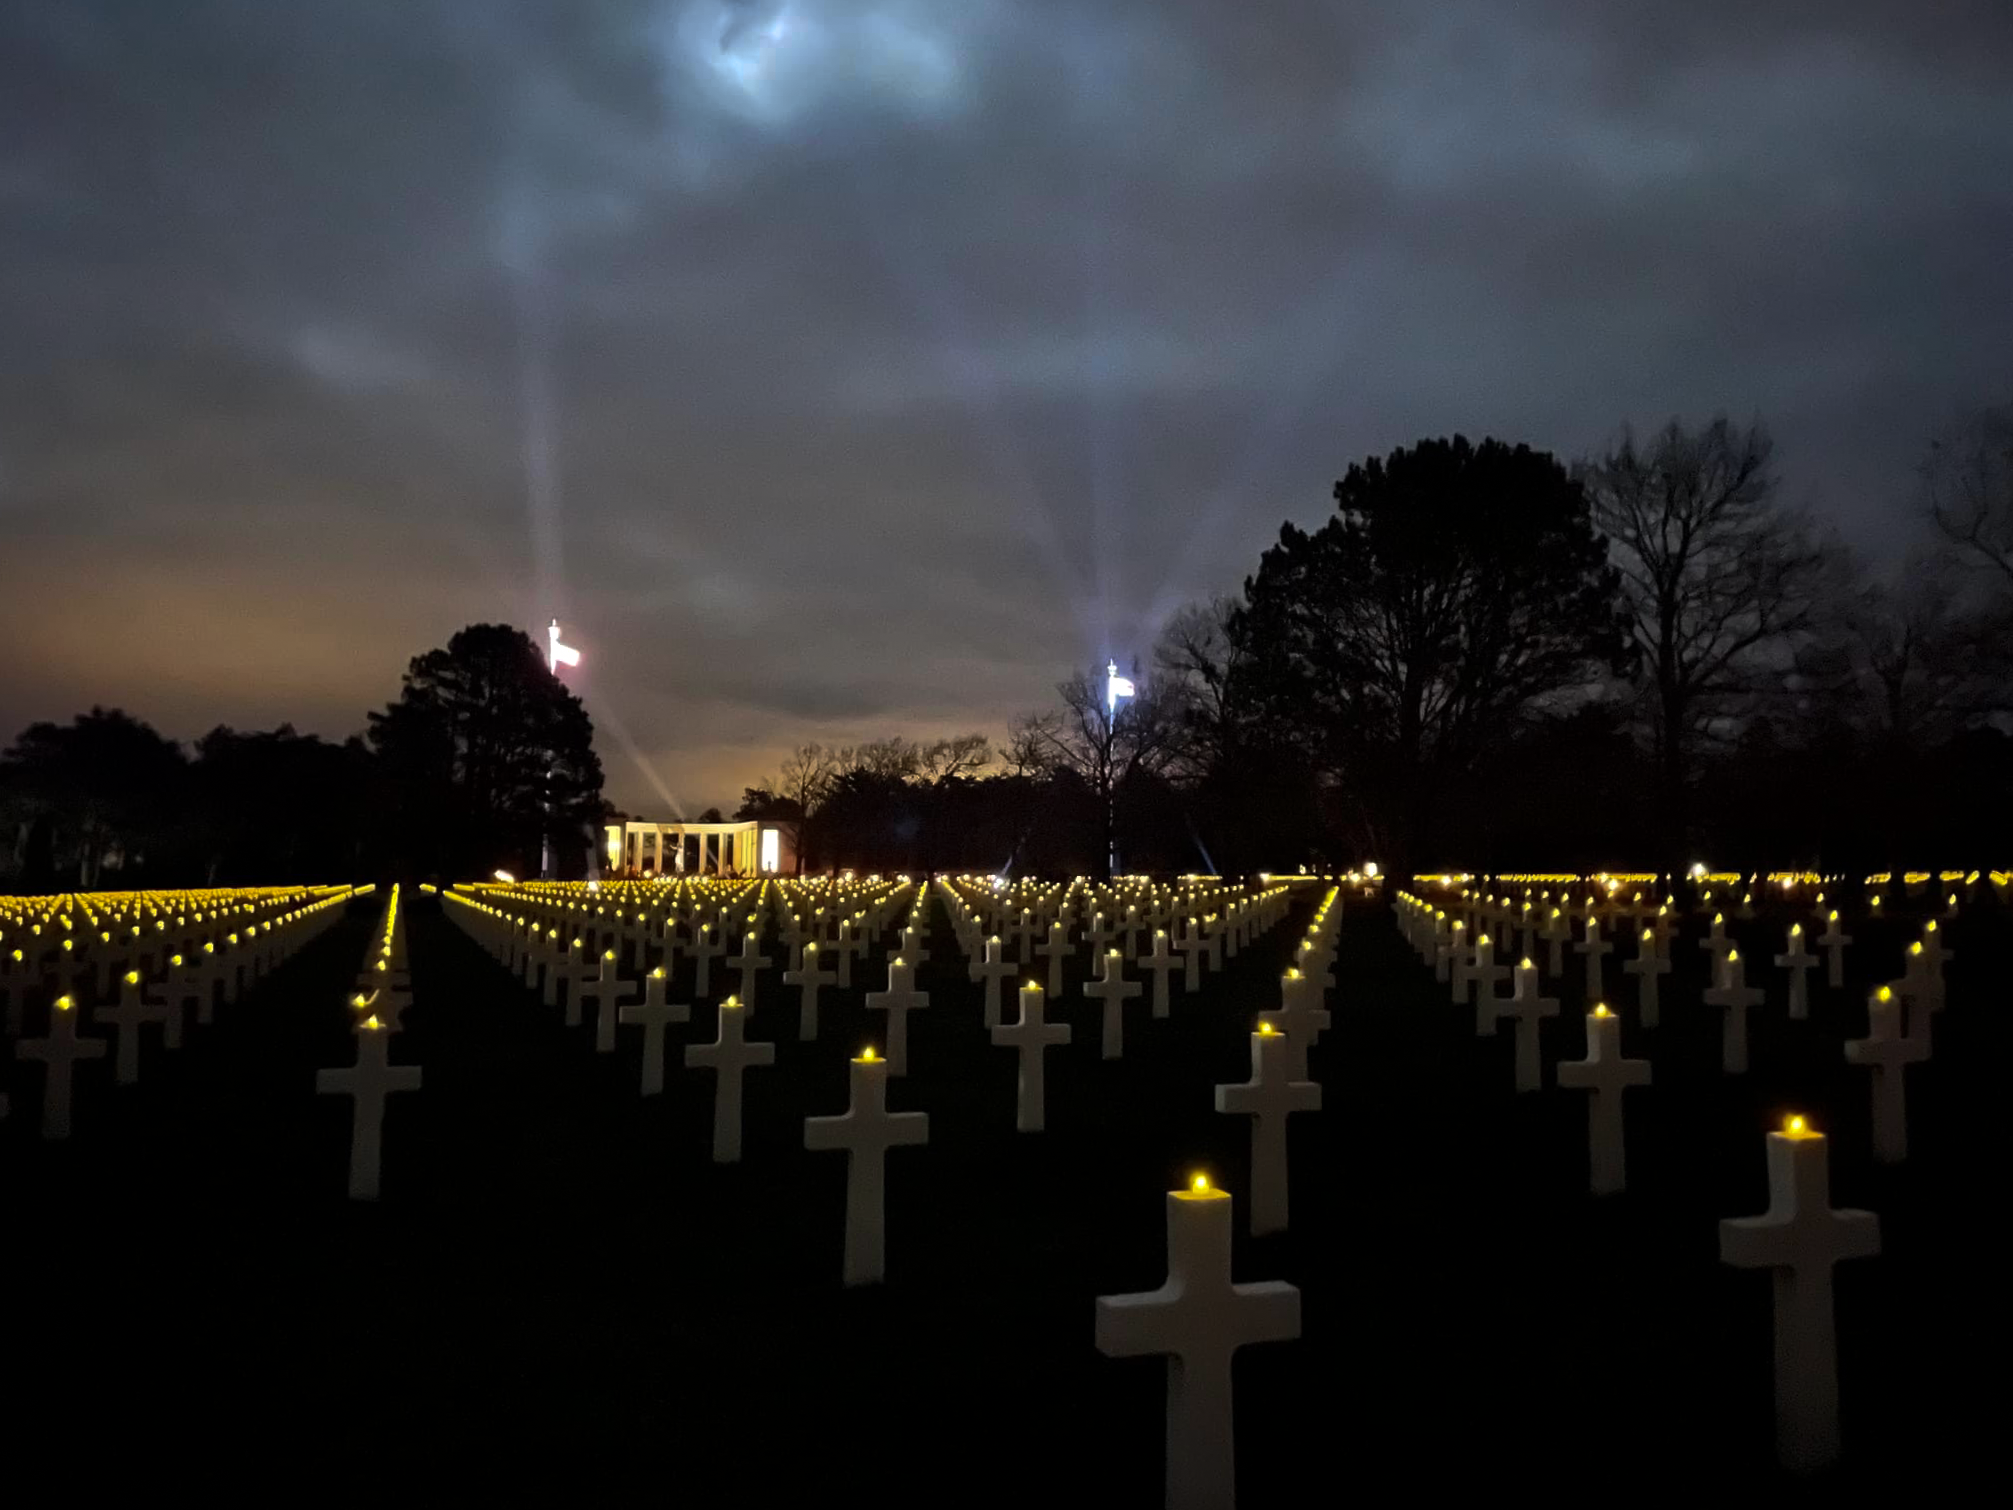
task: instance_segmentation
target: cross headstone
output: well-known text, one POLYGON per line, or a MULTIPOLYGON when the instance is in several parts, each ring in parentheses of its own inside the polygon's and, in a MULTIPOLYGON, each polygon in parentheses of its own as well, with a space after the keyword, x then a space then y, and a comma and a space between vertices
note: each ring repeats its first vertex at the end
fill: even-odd
POLYGON ((661 964, 644 977, 642 1000, 624 1004, 619 1009, 620 1021, 626 1025, 642 1025, 644 1029, 641 1076, 641 1094, 647 1096, 661 1093, 664 1081, 664 1042, 666 1025, 690 1021, 690 1005, 666 1003, 668 970, 661 964))
POLYGON ((800 987, 800 1011, 799 1034, 801 1042, 813 1042, 818 1034, 818 995, 820 988, 837 983, 837 973, 823 969, 819 945, 814 941, 803 944, 798 968, 784 972, 782 979, 784 984, 800 987))
POLYGON ((870 1010, 882 1010, 888 1012, 887 1055, 887 1073, 896 1077, 905 1077, 907 1065, 907 1036, 906 1013, 929 1007, 929 994, 916 991, 913 986, 914 966, 899 956, 888 963, 888 988, 881 992, 867 993, 864 1005, 870 1010))
POLYGON ((45 1140, 65 1139, 70 1135, 74 1067, 77 1061, 101 1058, 108 1052, 103 1039, 80 1037, 76 998, 66 993, 52 1002, 48 1035, 41 1039, 20 1039, 13 1048, 17 1059, 40 1061, 46 1066, 40 1132, 45 1140))
POLYGON ((1004 959, 1002 938, 995 934, 985 941, 983 959, 972 961, 968 967, 968 977, 974 982, 983 981, 983 1026, 990 1030, 1001 1025, 1001 982, 1012 977, 1019 967, 1004 959))
POLYGON ((1123 1008, 1126 1001, 1141 995, 1143 988, 1141 982, 1124 980, 1122 953, 1112 948, 1102 956, 1104 969, 1094 980, 1086 981, 1082 988, 1083 996, 1102 1002, 1101 1057, 1108 1060, 1121 1058, 1123 1053, 1123 1008))
POLYGON ((1165 1019, 1170 1015, 1168 976, 1171 971, 1181 967, 1181 962, 1175 959, 1170 950, 1169 937, 1164 929, 1155 929, 1151 952, 1138 957, 1139 968, 1153 976, 1151 1013, 1154 1018, 1165 1019))
POLYGON ((1063 963, 1072 953, 1067 926, 1062 920, 1051 924, 1045 942, 1035 951, 1047 961, 1047 991, 1050 997, 1060 999, 1063 988, 1063 963))
POLYGON ((1730 1075, 1745 1074, 1748 1068, 1747 1011, 1764 1003, 1765 993, 1759 988, 1746 986, 1745 977, 1745 962, 1738 949, 1730 947, 1719 964, 1719 979, 1716 985, 1706 990, 1703 996, 1705 1004, 1719 1007, 1723 1010, 1722 1063, 1723 1073, 1730 1075))
POLYGON ((1825 932, 1819 937, 1818 943, 1827 953, 1827 983, 1833 990, 1843 987, 1843 950, 1854 941, 1842 931, 1839 913, 1835 908, 1827 913, 1825 932))
POLYGON ((1646 927, 1640 932, 1636 956, 1622 965, 1623 973, 1635 976, 1638 981, 1638 1022, 1645 1029, 1657 1028, 1660 1020, 1659 981, 1661 976, 1671 971, 1671 961, 1662 954, 1656 929, 1646 927))
POLYGON ((1014 1026, 993 1026, 990 1037, 995 1045, 1017 1048, 1020 1055, 1016 1129, 1023 1132, 1039 1132, 1045 1129, 1045 1052, 1048 1047, 1070 1043, 1073 1029, 1067 1024, 1050 1024, 1044 1020, 1044 990, 1038 983, 1028 982, 1019 990, 1020 1018, 1014 1026))
MULTIPOLYGON (((151 1022, 167 1025, 171 1010, 165 1002, 150 1002, 146 999, 139 971, 128 971, 123 978, 116 1006, 94 1008, 94 1023, 112 1025, 116 1030, 114 1069, 115 1083, 122 1085, 136 1084, 138 1078, 142 1025, 151 1022)), ((178 1001, 172 1014, 179 1018, 182 1010, 178 1001)))
POLYGON ((1767 1134, 1769 1206, 1761 1216, 1722 1220, 1719 1227, 1721 1261, 1742 1268, 1768 1268, 1774 1272, 1774 1369, 1777 1453, 1784 1467, 1811 1472, 1835 1462, 1840 1452, 1835 1320, 1831 1269, 1839 1261, 1876 1255, 1880 1246, 1878 1217, 1867 1211, 1830 1209, 1827 1141, 1794 1116, 1784 1131, 1767 1134))
POLYGON ((388 1061, 389 1035, 375 1015, 358 1024, 356 1061, 348 1068, 324 1068, 317 1072, 317 1092, 323 1094, 347 1094, 353 1098, 352 1141, 348 1193, 352 1200, 374 1200, 379 1196, 382 1130, 386 1098, 393 1093, 420 1089, 423 1071, 417 1066, 391 1066, 388 1061))
POLYGON ((1614 948, 1603 940, 1599 916, 1590 905, 1585 918, 1582 940, 1572 946, 1574 952, 1582 956, 1585 962, 1585 1001, 1598 1003, 1605 994, 1603 960, 1614 948))
POLYGON ((1786 951, 1774 957, 1774 964, 1789 971, 1788 1016, 1791 1020, 1806 1020, 1808 1016, 1808 997, 1807 974, 1818 962, 1818 957, 1807 950, 1801 923, 1794 923, 1789 927, 1786 951))
POLYGON ((1652 1068, 1648 1061, 1622 1058, 1619 1039, 1620 1019, 1599 1004, 1587 1017, 1587 1051, 1584 1060, 1558 1062, 1554 1076, 1561 1087, 1589 1091, 1590 1184, 1594 1195, 1617 1193, 1626 1188, 1626 1171, 1623 1105, 1625 1088, 1650 1084, 1652 1068))
POLYGON ((1215 1087, 1215 1109, 1220 1113, 1252 1117, 1251 1147, 1252 1191, 1249 1226, 1253 1235, 1264 1235, 1288 1229, 1288 1169, 1287 1118, 1295 1111, 1319 1111, 1322 1103, 1321 1085, 1291 1076, 1288 1038, 1263 1020, 1251 1039, 1252 1074, 1250 1082, 1215 1087))
POLYGON ((843 1281, 848 1286, 879 1282, 885 1277, 885 1154, 890 1147, 926 1144, 928 1137, 928 1115, 921 1112, 888 1114, 885 1104, 890 1065, 869 1050, 851 1062, 849 1111, 841 1115, 805 1119, 805 1147, 810 1150, 844 1149, 849 1155, 843 1281))
POLYGON ((756 994, 760 972, 771 964, 771 960, 760 952, 760 926, 752 919, 744 932, 740 954, 727 961, 740 977, 740 987, 736 994, 747 1012, 751 1013, 755 1010, 756 994))
POLYGON ((725 942, 713 923, 699 923, 695 922, 693 936, 687 951, 694 957, 696 967, 695 982, 695 995, 702 999, 710 994, 710 968, 712 960, 725 956, 725 942))
POLYGON ((1208 952, 1208 943, 1202 932, 1199 919, 1191 915, 1187 920, 1187 925, 1182 935, 1176 942, 1176 948, 1183 954, 1185 962, 1184 991, 1191 995, 1200 989, 1199 965, 1201 957, 1208 952))
POLYGON ((1300 1333, 1300 1298, 1297 1289, 1280 1281, 1241 1285, 1231 1282, 1231 1201, 1228 1193, 1198 1180, 1194 1189, 1170 1192, 1167 1198, 1168 1276, 1159 1290, 1097 1298, 1096 1345, 1106 1356, 1168 1355, 1165 1504, 1172 1510, 1222 1510, 1236 1502, 1231 1356, 1247 1344, 1295 1339, 1300 1333))
POLYGON ((1872 1069, 1872 1131, 1874 1156, 1882 1163, 1897 1164, 1907 1157, 1907 1129, 1904 1074, 1907 1064, 1923 1062, 1931 1056, 1927 1039, 1912 1038, 1902 1031, 1901 1002, 1891 987, 1883 986, 1872 993, 1868 1003, 1869 1029, 1867 1038, 1845 1042, 1843 1049, 1846 1061, 1872 1069))
POLYGON ((1526 961, 1518 967, 1512 997, 1497 1003, 1497 1015, 1516 1018, 1514 1049, 1514 1086, 1518 1093, 1536 1092, 1542 1088, 1542 1068, 1540 1026, 1543 1019, 1557 1016, 1559 1009, 1559 1000, 1540 996, 1536 970, 1526 961))
POLYGON ((715 1163, 737 1163, 741 1156, 742 1138, 743 1073, 748 1068, 775 1064, 775 1044, 745 1041, 746 1010, 734 995, 719 1003, 717 1037, 711 1045, 692 1044, 685 1047, 686 1066, 712 1067, 716 1078, 712 1157, 715 1163))

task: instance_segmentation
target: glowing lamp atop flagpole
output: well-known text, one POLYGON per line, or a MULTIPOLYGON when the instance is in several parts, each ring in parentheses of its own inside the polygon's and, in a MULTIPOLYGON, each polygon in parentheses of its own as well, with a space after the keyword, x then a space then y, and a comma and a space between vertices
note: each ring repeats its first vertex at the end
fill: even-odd
POLYGON ((1120 699, 1134 697, 1136 689, 1133 682, 1128 678, 1120 676, 1115 661, 1109 661, 1107 669, 1107 696, 1108 716, 1115 717, 1116 704, 1120 699))
POLYGON ((580 661, 580 652, 575 648, 563 644, 560 638, 560 627, 556 618, 551 621, 548 629, 549 651, 549 666, 555 675, 560 666, 577 666, 580 661))

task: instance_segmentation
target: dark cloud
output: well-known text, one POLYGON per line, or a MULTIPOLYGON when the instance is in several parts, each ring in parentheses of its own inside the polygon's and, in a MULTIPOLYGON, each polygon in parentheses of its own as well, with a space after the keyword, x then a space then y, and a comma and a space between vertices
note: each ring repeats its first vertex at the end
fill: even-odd
POLYGON ((392 691, 404 660, 472 619, 569 620, 622 801, 726 801, 792 740, 999 726, 1077 662, 1141 648, 1155 620, 1188 596, 1234 585, 1284 516, 1313 520, 1349 459, 1430 433, 1493 431, 1573 454, 1632 422, 1728 409, 1775 425, 1786 484, 1872 552, 1901 544, 1913 458, 1957 408, 2007 396, 2013 187, 2013 12, 2000 3, 1395 4, 786 0, 528 3, 75 0, 0 10, 0 632, 0 725, 117 701, 186 736, 219 719, 348 731, 392 691))

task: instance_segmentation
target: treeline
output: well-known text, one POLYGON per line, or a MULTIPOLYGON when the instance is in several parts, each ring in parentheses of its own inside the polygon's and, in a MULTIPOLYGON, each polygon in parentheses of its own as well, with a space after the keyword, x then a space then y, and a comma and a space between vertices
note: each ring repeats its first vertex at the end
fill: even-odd
POLYGON ((1896 511, 1895 533, 1926 540, 1876 574, 1783 497, 1765 429, 1719 418, 1694 428, 1677 422, 1573 464, 1502 441, 1430 440, 1351 467, 1335 488, 1335 512, 1312 532, 1288 524, 1238 594, 1180 614, 1115 706, 1095 668, 1061 684, 1057 706, 1019 718, 998 749, 968 737, 954 769, 899 740, 846 752, 804 746, 775 779, 747 792, 741 813, 792 821, 809 868, 1005 864, 1042 873, 1099 869, 1114 851, 1125 868, 1248 870, 1346 864, 1374 856, 1396 869, 1807 864, 1819 868, 1998 861, 2013 843, 2013 410, 1989 411, 1928 447, 1919 493, 1896 511))
MULTIPOLYGON (((1924 544, 1876 574, 1786 502, 1760 424, 1671 425, 1570 465, 1522 445, 1437 438, 1350 466, 1319 529, 1286 525, 1236 595, 1179 614, 1118 697, 1105 667, 1072 675, 1051 707, 1014 719, 1006 736, 800 747, 771 778, 747 789, 737 815, 788 823, 806 870, 1008 869, 1020 873, 1289 869, 1378 860, 1391 870, 1805 865, 1819 870, 2005 863, 2013 837, 2013 409, 1988 411, 1927 448, 1918 494, 1896 510, 1896 534, 1921 534, 1924 544)), ((548 850, 562 876, 592 864, 607 807, 587 713, 521 630, 477 624, 410 664, 399 697, 348 743, 218 728, 187 751, 117 711, 31 727, 0 758, 0 886, 33 890, 375 876, 534 875, 548 850)))
POLYGON ((397 701, 369 717, 369 733, 338 744, 282 726, 266 733, 216 728, 188 749, 121 711, 96 708, 66 724, 32 724, 0 756, 0 889, 38 894, 69 890, 222 885, 408 876, 485 877, 498 868, 535 875, 549 843, 559 874, 582 875, 602 809, 601 772, 584 707, 551 675, 530 636, 506 626, 476 625, 410 663, 397 701))

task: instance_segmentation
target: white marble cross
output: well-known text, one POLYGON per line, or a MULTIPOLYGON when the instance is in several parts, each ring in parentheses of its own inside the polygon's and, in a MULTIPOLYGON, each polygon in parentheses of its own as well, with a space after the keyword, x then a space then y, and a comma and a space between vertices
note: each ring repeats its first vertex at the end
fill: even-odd
POLYGON ((798 968, 784 972, 782 982, 800 987, 800 1010, 799 1037, 802 1042, 813 1042, 818 1036, 818 993, 822 987, 837 984, 837 973, 823 969, 819 945, 813 940, 803 945, 798 968))
POLYGON ((1121 1058, 1123 1053, 1123 1010, 1125 1002, 1142 994, 1143 983, 1124 980, 1122 953, 1110 948, 1102 957, 1104 969, 1096 978, 1085 982, 1082 988, 1084 997, 1102 1002, 1101 1057, 1108 1060, 1121 1058))
POLYGON ((1912 1038, 1902 1031, 1900 999, 1891 988, 1884 985, 1872 993, 1868 1003, 1869 1031, 1865 1039, 1847 1041, 1842 1048, 1848 1062, 1872 1069, 1872 1129, 1874 1157, 1884 1164, 1902 1163, 1907 1155, 1907 1130, 1904 1075, 1907 1064, 1923 1062, 1931 1056, 1927 1038, 1912 1038))
POLYGON ((1538 935, 1547 944, 1546 974, 1556 980, 1563 972, 1563 947, 1570 938, 1570 927, 1564 912, 1560 907, 1552 907, 1549 912, 1545 925, 1538 935))
POLYGON ((595 976, 579 978, 574 989, 577 1005, 582 1011, 589 998, 596 1003, 594 1050, 599 1053, 612 1053, 615 1048, 619 1006, 618 999, 622 990, 616 950, 610 949, 603 952, 600 969, 595 976))
POLYGON ((99 1037, 79 1037, 79 1013, 73 995, 63 994, 51 1005, 49 1030, 46 1038, 17 1040, 14 1049, 16 1059, 40 1061, 46 1066, 40 1132, 44 1139, 65 1139, 70 1135, 74 1065, 77 1061, 101 1058, 107 1054, 107 1044, 99 1037))
POLYGON ((1496 1014, 1516 1018, 1514 1050, 1514 1086, 1518 1093, 1536 1092, 1543 1087, 1540 1028, 1541 1020, 1558 1015, 1560 1001, 1539 995, 1537 972, 1527 960, 1518 966, 1512 997, 1497 1002, 1496 1014))
POLYGON ((1184 991, 1192 995, 1200 989, 1200 960, 1208 951, 1208 943, 1203 933, 1199 919, 1191 915, 1187 919, 1187 925, 1180 938, 1176 942, 1176 947, 1185 958, 1184 991))
POLYGON ((743 935, 741 953, 727 962, 739 974, 740 986, 736 994, 745 1010, 751 1014, 755 1009, 759 973, 770 965, 771 960, 760 952, 760 924, 751 920, 743 935))
MULTIPOLYGON (((92 1017, 97 1025, 110 1024, 117 1030, 114 1076, 116 1084, 125 1085, 136 1083, 138 1079, 142 1024, 152 1022, 167 1026, 172 1011, 166 1002, 151 1002, 146 999, 139 971, 129 971, 124 975, 116 1007, 95 1007, 92 1017)), ((182 1010, 179 999, 172 1009, 173 1017, 180 1019, 182 1010)))
POLYGON ((1738 949, 1730 947, 1720 961, 1718 982, 1702 994, 1705 1004, 1723 1009, 1722 1060, 1723 1073, 1730 1075, 1745 1074, 1748 1068, 1747 1011, 1764 1003, 1765 993, 1759 988, 1746 986, 1745 961, 1738 949))
POLYGON ((746 1011, 738 999, 731 995, 719 1004, 717 1037, 711 1045, 691 1044, 685 1047, 686 1066, 711 1066, 716 1076, 712 1158, 715 1163, 738 1163, 742 1146, 742 1082, 745 1069, 775 1064, 775 1044, 745 1041, 746 1011))
POLYGON ((724 957, 726 946, 724 940, 713 923, 697 923, 695 918, 694 932, 688 950, 696 962, 695 995, 702 999, 710 994, 710 967, 714 959, 724 957))
POLYGON ((1018 994, 1020 1017, 1015 1026, 993 1026, 990 1037, 994 1045, 1017 1048, 1020 1056, 1016 1129, 1023 1132, 1039 1132, 1045 1129, 1045 1052, 1048 1047, 1070 1043, 1073 1029, 1067 1024, 1050 1024, 1044 1020, 1044 990, 1037 982, 1024 983, 1018 994))
POLYGON ((1786 952, 1774 956, 1774 963, 1790 972, 1788 994, 1788 1017, 1792 1020, 1806 1020, 1808 1016, 1808 994, 1807 977, 1809 970, 1819 962, 1818 957, 1807 950, 1802 926, 1799 922, 1789 927, 1786 952))
POLYGON ((1626 1169, 1623 1106, 1625 1088, 1650 1084, 1652 1067, 1648 1061, 1622 1058, 1619 1040, 1620 1019, 1599 1004, 1587 1017, 1587 1055, 1582 1061, 1559 1061, 1554 1074, 1560 1087, 1589 1091, 1590 1188, 1595 1195, 1616 1193, 1626 1189, 1626 1169))
POLYGON ((887 1057, 888 1073, 896 1077, 905 1077, 907 1065, 907 1036, 906 1013, 929 1007, 929 994, 916 991, 913 986, 914 968, 904 959, 898 957, 889 961, 887 990, 865 995, 865 1006, 870 1010, 879 1010, 888 1012, 887 1057))
POLYGON ((1047 961, 1047 989, 1049 996, 1060 999, 1063 988, 1063 962, 1073 953, 1068 936, 1068 927, 1062 920, 1051 924, 1045 942, 1035 950, 1047 961))
POLYGON ((1139 969, 1154 976, 1150 1012, 1155 1019, 1166 1019, 1170 1013, 1168 978, 1170 972, 1181 967, 1181 962, 1176 959, 1170 950, 1169 937, 1164 929, 1155 929, 1153 939, 1152 951, 1138 958, 1139 969))
MULTIPOLYGON (((1288 1229, 1288 1165, 1287 1118, 1295 1111, 1319 1111, 1322 1103, 1322 1087, 1291 1074, 1288 1037, 1263 1019, 1258 1031, 1251 1035, 1252 1074, 1248 1083, 1215 1086, 1215 1110, 1222 1113, 1252 1118, 1251 1144, 1252 1192, 1249 1215, 1252 1235, 1264 1235, 1288 1229)), ((1304 1065, 1304 1048, 1299 1056, 1304 1065)))
POLYGON ((352 1200, 373 1200, 379 1197, 382 1129, 386 1098, 393 1093, 420 1089, 423 1071, 417 1066, 390 1066, 388 1059, 389 1035, 374 1015, 358 1025, 356 1062, 349 1068, 323 1068, 316 1073, 318 1094, 347 1094, 353 1098, 352 1142, 348 1194, 352 1200))
POLYGON ((997 1029, 1001 1023, 1001 982, 1012 977, 1019 967, 1004 959, 1002 939, 996 934, 985 941, 983 959, 972 961, 968 966, 968 978, 974 982, 983 981, 983 1027, 997 1029))
POLYGON ((1835 908, 1827 913, 1825 932, 1819 938, 1818 943, 1827 953, 1827 983, 1833 990, 1843 987, 1843 951, 1854 940, 1842 931, 1839 914, 1835 908))
POLYGON ((1269 1023, 1287 1039, 1286 1059, 1290 1072, 1288 1078, 1296 1081, 1308 1079, 1309 1051, 1331 1023, 1331 1014, 1323 1004, 1325 992, 1320 981, 1305 974, 1296 967, 1288 970, 1280 980, 1281 1006, 1277 1010, 1261 1014, 1261 1025, 1269 1023))
POLYGON ((638 1002, 623 1004, 619 1010, 620 1021, 626 1025, 642 1025, 644 1029, 641 1076, 641 1094, 647 1096, 661 1093, 664 1081, 664 1030, 668 1024, 689 1022, 690 1005, 666 1003, 668 972, 661 964, 647 974, 643 982, 643 998, 638 1002))
POLYGON ((1590 906, 1585 918, 1582 940, 1572 945, 1573 952, 1582 956, 1585 962, 1585 1000, 1590 1003, 1598 1003, 1605 995, 1603 962, 1606 955, 1613 952, 1613 945, 1604 942, 1599 915, 1590 906))
POLYGON ((1646 927, 1640 932, 1636 956, 1622 964, 1623 973, 1635 976, 1638 981, 1638 1024, 1645 1029, 1657 1028, 1660 1020, 1659 981, 1661 976, 1669 973, 1672 967, 1669 959, 1662 954, 1656 930, 1646 927))
POLYGON ((1168 1355, 1165 1503, 1173 1510, 1223 1510, 1236 1502, 1231 1355, 1251 1343, 1291 1340, 1300 1334, 1300 1292, 1282 1281, 1240 1285, 1231 1282, 1231 1201, 1228 1193, 1198 1181, 1195 1189, 1170 1192, 1167 1198, 1168 1277, 1159 1290, 1097 1298, 1096 1345, 1106 1356, 1168 1355))
POLYGON ((1777 1452, 1785 1468, 1813 1471, 1835 1462, 1840 1451, 1835 1321, 1831 1268, 1839 1261, 1878 1254, 1880 1246, 1878 1217, 1866 1211, 1830 1209, 1827 1141, 1794 1116, 1784 1131, 1767 1134, 1769 1206, 1761 1216, 1723 1220, 1719 1227, 1721 1261, 1736 1267, 1771 1269, 1774 1273, 1774 1361, 1777 1452))
POLYGON ((849 1155, 843 1281, 848 1286, 879 1282, 885 1277, 885 1154, 890 1147, 926 1144, 928 1137, 928 1115, 921 1112, 890 1114, 884 1106, 890 1066, 870 1049, 850 1062, 850 1108, 843 1115, 806 1118, 805 1147, 812 1151, 844 1149, 849 1155))
MULTIPOLYGON (((1494 941, 1487 933, 1478 934, 1471 946, 1460 951, 1453 959, 1450 971, 1450 989, 1455 1003, 1466 1004, 1471 1000, 1470 990, 1478 986, 1473 998, 1477 1001, 1493 997, 1495 984, 1508 977, 1509 970, 1495 962, 1494 941)), ((1457 940, 1465 935, 1457 931, 1455 936, 1457 940)))

